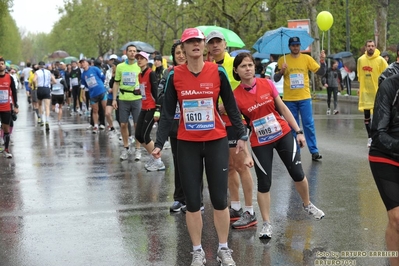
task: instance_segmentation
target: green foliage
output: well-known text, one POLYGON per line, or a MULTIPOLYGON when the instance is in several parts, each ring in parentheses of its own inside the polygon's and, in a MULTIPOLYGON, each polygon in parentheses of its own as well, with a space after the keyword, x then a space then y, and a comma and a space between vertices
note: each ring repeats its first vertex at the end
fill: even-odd
POLYGON ((21 39, 19 33, 18 28, 15 22, 11 16, 9 10, 12 6, 12 1, 8 0, 0 0, 0 40, 2 40, 0 47, 0 55, 3 56, 6 60, 10 60, 14 63, 18 64, 21 59, 21 39))
MULTIPOLYGON (((122 54, 120 47, 128 41, 141 41, 148 42, 164 54, 169 54, 170 48, 174 40, 178 39, 185 28, 203 25, 215 25, 232 29, 243 39, 247 49, 251 49, 256 40, 268 30, 287 25, 287 20, 314 18, 316 13, 325 10, 329 11, 334 17, 334 24, 330 31, 330 41, 331 53, 346 50, 346 0, 270 0, 266 1, 256 0, 154 0, 145 1, 130 0, 64 0, 64 7, 60 9, 60 19, 54 26, 52 32, 46 36, 35 34, 23 37, 21 47, 23 58, 42 58, 56 50, 66 50, 71 56, 79 57, 80 53, 90 57, 96 57, 107 52, 122 54)), ((366 39, 374 38, 374 20, 377 16, 376 9, 382 0, 349 0, 350 30, 350 37, 351 51, 356 56, 360 55, 360 51, 366 39)), ((395 45, 399 37, 399 19, 396 15, 399 11, 399 6, 390 1, 388 8, 388 20, 387 45, 395 45)), ((313 37, 323 38, 321 32, 312 32, 313 37)), ((327 33, 324 37, 324 50, 327 45, 327 33)), ((0 27, 0 35, 5 27, 0 27)), ((0 0, 1 5, 6 0, 0 0)))

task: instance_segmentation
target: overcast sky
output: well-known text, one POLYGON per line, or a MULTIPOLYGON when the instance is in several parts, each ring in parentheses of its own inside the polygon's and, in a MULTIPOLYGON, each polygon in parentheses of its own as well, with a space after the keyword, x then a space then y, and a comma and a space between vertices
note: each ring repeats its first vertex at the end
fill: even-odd
POLYGON ((58 21, 59 16, 57 8, 63 6, 63 0, 13 0, 13 11, 11 14, 20 30, 24 30, 34 33, 43 32, 49 34, 55 22, 58 21))

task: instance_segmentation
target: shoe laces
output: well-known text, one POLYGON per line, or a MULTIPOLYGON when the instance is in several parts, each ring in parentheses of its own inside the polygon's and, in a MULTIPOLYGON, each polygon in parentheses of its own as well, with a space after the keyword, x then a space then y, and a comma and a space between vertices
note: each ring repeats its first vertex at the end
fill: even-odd
POLYGON ((202 263, 203 256, 202 251, 203 250, 200 249, 196 250, 190 253, 193 255, 193 261, 200 260, 202 263))
POLYGON ((219 250, 219 254, 223 262, 224 261, 229 260, 233 260, 231 253, 234 251, 228 248, 222 248, 219 250))

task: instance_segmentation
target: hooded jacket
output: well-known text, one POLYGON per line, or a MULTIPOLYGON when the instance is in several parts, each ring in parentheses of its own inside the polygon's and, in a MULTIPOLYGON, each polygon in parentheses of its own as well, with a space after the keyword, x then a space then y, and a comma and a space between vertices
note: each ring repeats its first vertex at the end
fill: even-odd
POLYGON ((369 161, 391 163, 399 165, 399 73, 393 76, 388 78, 382 82, 376 95, 375 106, 371 128, 372 142, 369 153, 369 161))
POLYGON ((386 69, 388 65, 385 59, 380 56, 380 51, 376 48, 373 56, 368 56, 366 51, 358 60, 357 68, 357 72, 359 84, 359 100, 358 109, 361 111, 368 110, 372 110, 374 107, 374 102, 376 94, 378 87, 378 79, 382 72, 386 69))

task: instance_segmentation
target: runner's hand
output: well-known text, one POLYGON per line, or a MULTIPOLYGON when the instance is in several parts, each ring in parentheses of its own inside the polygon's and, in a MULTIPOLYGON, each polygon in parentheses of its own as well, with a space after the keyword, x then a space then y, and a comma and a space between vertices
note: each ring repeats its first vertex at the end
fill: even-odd
POLYGON ((157 147, 155 148, 154 149, 151 154, 156 158, 156 159, 161 158, 161 149, 157 147))
POLYGON ((304 135, 305 134, 297 134, 297 141, 301 149, 302 148, 306 146, 306 141, 304 135))
POLYGON ((115 110, 118 109, 118 105, 116 100, 113 100, 112 103, 112 105, 115 110))

